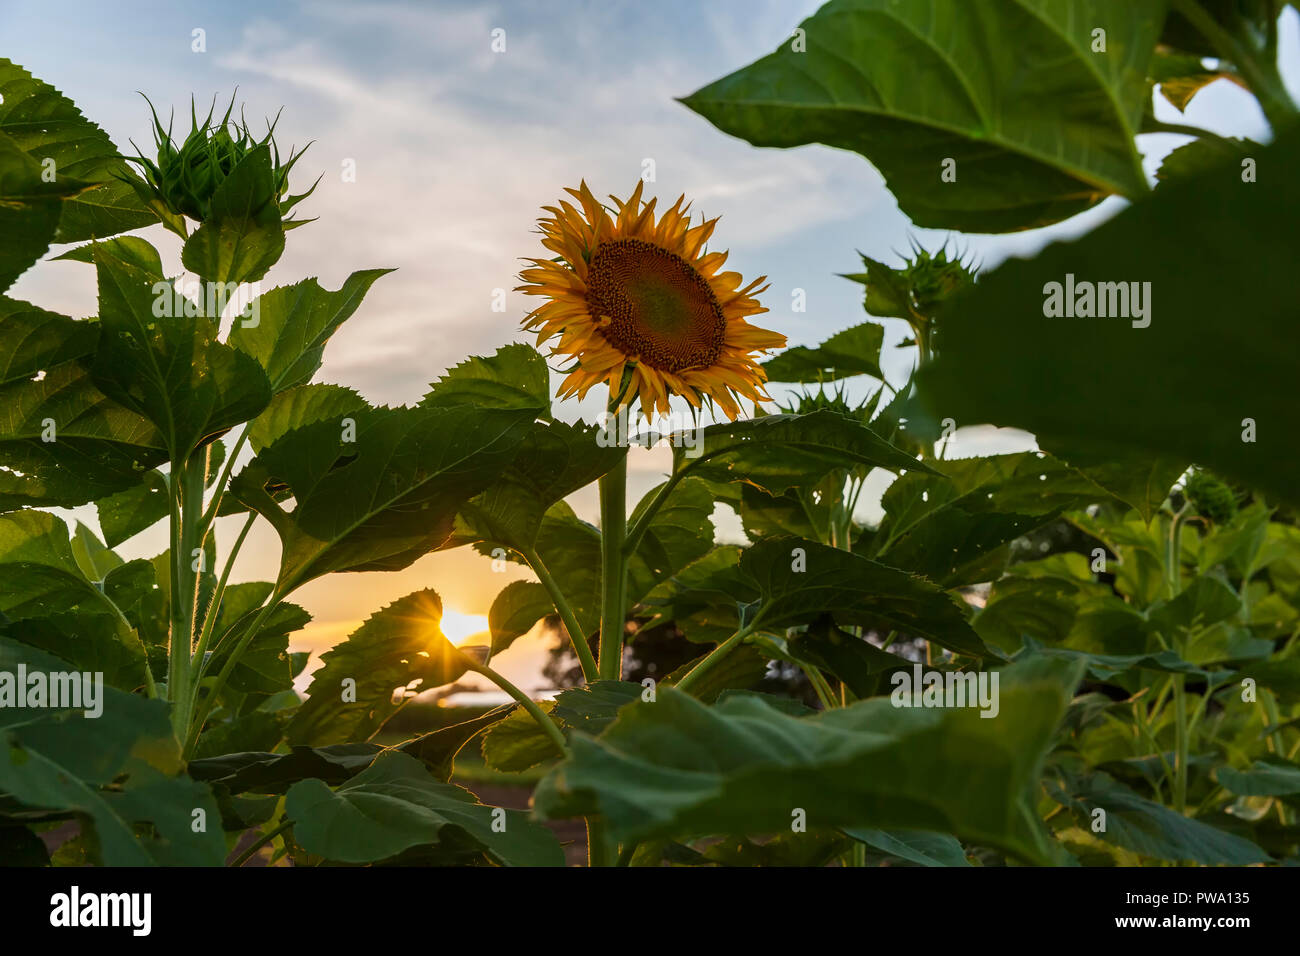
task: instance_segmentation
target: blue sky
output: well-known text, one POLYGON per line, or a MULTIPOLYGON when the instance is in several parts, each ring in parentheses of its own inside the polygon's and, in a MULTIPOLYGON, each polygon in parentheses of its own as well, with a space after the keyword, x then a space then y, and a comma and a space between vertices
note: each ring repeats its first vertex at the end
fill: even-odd
MULTIPOLYGON (((914 238, 932 248, 950 236, 913 228, 863 157, 819 146, 787 150, 757 149, 727 136, 674 100, 770 51, 820 5, 814 0, 636 0, 632 2, 370 3, 5 2, 0 2, 0 52, 66 93, 122 147, 151 144, 148 109, 136 90, 186 124, 191 93, 202 104, 237 92, 251 122, 284 108, 276 136, 281 147, 315 141, 297 169, 299 188, 323 173, 320 188, 300 209, 321 220, 289 234, 288 251, 263 285, 287 284, 312 275, 333 289, 355 268, 395 267, 331 343, 318 379, 350 385, 374 402, 414 402, 449 364, 523 338, 517 330, 526 297, 510 292, 505 313, 491 311, 493 291, 515 287, 521 257, 540 254, 534 225, 540 209, 584 177, 599 195, 630 192, 649 157, 656 165, 654 192, 670 201, 684 191, 700 213, 722 216, 712 244, 731 250, 730 268, 771 279, 761 323, 786 333, 792 344, 812 344, 862 319, 860 287, 836 276, 859 268, 856 249, 889 262, 914 238), (807 312, 791 313, 791 293, 806 290, 807 312), (205 30, 206 53, 190 49, 195 28, 205 30), (356 162, 356 183, 341 181, 344 161, 356 162), (505 30, 505 53, 491 51, 495 29, 505 30)), ((372 609, 451 573, 461 582, 462 611, 481 614, 504 581, 460 554, 430 556, 402 575, 347 575, 354 583, 321 585, 303 600, 338 637, 372 609)), ((1157 97, 1157 115, 1256 139, 1268 138, 1263 118, 1247 93, 1221 82, 1200 93, 1184 118, 1157 97)), ((11 294, 69 314, 88 315, 95 309, 92 271, 77 263, 48 263, 23 276, 11 294)), ((1058 227, 1010 236, 954 236, 987 267, 1089 229, 1123 205, 1115 199, 1058 227)), ((886 337, 885 370, 895 383, 906 375, 911 352, 890 347, 905 335, 902 322, 890 322, 886 337)), ((976 429, 953 445, 956 456, 1011 446, 1011 438, 976 429)), ((658 450, 633 461, 633 494, 657 482, 666 460, 658 450)), ((1282 36, 1283 63, 1300 60, 1296 13, 1288 10, 1282 36)), ((270 533, 251 541, 262 574, 272 573, 278 549, 270 533)), ((1143 137, 1149 171, 1183 137, 1143 137)), ((159 228, 148 235, 178 265, 179 243, 159 228)), ((569 418, 597 410, 592 399, 562 411, 569 418)), ((594 494, 574 502, 591 516, 594 494)))

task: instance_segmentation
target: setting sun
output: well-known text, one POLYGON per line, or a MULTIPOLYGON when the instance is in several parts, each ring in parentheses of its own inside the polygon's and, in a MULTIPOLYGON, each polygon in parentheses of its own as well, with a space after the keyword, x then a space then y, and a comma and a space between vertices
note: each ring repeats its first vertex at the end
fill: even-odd
POLYGON ((440 625, 444 634, 453 644, 460 645, 466 643, 470 638, 481 634, 485 636, 488 629, 488 619, 486 615, 465 613, 449 607, 444 607, 440 625))

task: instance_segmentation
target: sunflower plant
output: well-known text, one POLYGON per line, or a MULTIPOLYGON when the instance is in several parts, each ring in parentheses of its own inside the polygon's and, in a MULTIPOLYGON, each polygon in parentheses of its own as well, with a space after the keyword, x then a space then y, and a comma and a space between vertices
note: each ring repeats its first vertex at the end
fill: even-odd
POLYGON ((1100 3, 946 5, 898 0, 834 0, 802 25, 802 51, 786 46, 682 100, 723 129, 761 146, 817 141, 862 152, 918 226, 1000 233, 1058 222, 1118 194, 1131 205, 1089 234, 978 275, 966 258, 915 246, 900 266, 863 256, 864 319, 811 346, 756 326, 765 279, 744 280, 709 244, 718 221, 694 221, 684 196, 662 211, 642 184, 605 206, 584 183, 542 212, 541 256, 526 261, 521 290, 541 300, 520 328, 536 339, 452 364, 411 407, 375 407, 346 386, 313 381, 330 337, 387 269, 356 271, 334 292, 309 279, 255 293, 257 322, 182 295, 156 248, 129 230, 159 224, 185 237, 180 264, 203 282, 246 287, 265 278, 284 250, 290 170, 273 143, 210 113, 179 146, 154 118, 159 158, 129 163, 65 96, 3 59, 0 74, 0 289, 60 244, 63 259, 96 269, 97 315, 79 319, 0 295, 0 600, 0 861, 33 864, 208 864, 557 866, 567 859, 553 825, 582 819, 591 866, 1294 864, 1299 743, 1300 539, 1289 439, 1300 427, 1291 388, 1294 298, 1275 281, 1296 259, 1297 112, 1276 71, 1278 4, 1100 3), (328 574, 399 571, 430 552, 461 548, 528 569, 493 599, 485 643, 458 647, 444 636, 442 597, 430 585, 382 607, 323 656, 303 696, 294 687, 307 662, 288 645, 309 617, 290 598, 328 574), (1140 261, 1168 309, 1148 324, 1045 321, 1039 289, 1072 271, 1122 279, 1140 261), (595 389, 606 414, 690 415, 695 441, 676 441, 663 481, 634 503, 627 499, 628 444, 563 413, 595 389), (1276 134, 1265 147, 1151 119, 1153 93, 1180 108, 1220 76, 1249 87, 1276 134), (504 677, 495 659, 530 632, 570 645, 580 676, 552 700, 535 700, 504 677), (511 703, 404 736, 393 721, 420 691, 451 688, 468 673, 494 681, 511 703), (483 805, 464 785, 471 767, 532 787, 528 812, 483 805), (968 427, 1018 426, 1036 439, 1019 453, 961 456, 968 427), (259 526, 280 542, 274 580, 238 582, 238 557, 259 526), (37 676, 24 695, 75 674, 93 698, 9 706, 18 673, 37 676), (1137 145, 1152 130, 1190 135, 1149 184, 1137 145), (897 321, 909 374, 891 385, 880 352, 897 321), (647 648, 667 634, 684 659, 652 670, 647 648), (1078 26, 1097 21, 1120 56, 1104 61, 1078 26), (902 35, 927 39, 937 68, 918 72, 902 35), (600 520, 584 521, 569 499, 595 485, 600 520), (152 525, 166 524, 166 550, 133 558, 152 525), (1010 74, 987 63, 995 41, 1020 53, 1010 74), (977 696, 950 703, 930 690, 961 687, 977 696))

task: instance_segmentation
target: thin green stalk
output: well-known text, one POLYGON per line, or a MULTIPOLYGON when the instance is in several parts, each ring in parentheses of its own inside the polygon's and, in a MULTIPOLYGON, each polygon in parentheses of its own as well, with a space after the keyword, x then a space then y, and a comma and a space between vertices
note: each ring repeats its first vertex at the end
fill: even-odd
POLYGON ((266 845, 279 835, 294 826, 294 820, 284 820, 276 827, 263 835, 246 849, 231 863, 231 867, 241 867, 266 845))
POLYGON ((836 709, 838 705, 827 681, 818 668, 812 665, 805 665, 803 669, 809 680, 824 709, 829 710, 836 709))
POLYGON ((1185 690, 1185 674, 1175 674, 1174 680, 1175 734, 1175 755, 1174 808, 1179 814, 1185 813, 1188 777, 1187 766, 1189 745, 1185 690))
POLYGON ((524 692, 488 665, 475 663, 468 669, 485 677, 516 700, 533 718, 565 757, 570 756, 567 742, 557 724, 524 692))
POLYGON ((586 821, 588 848, 588 867, 601 867, 608 866, 611 855, 607 834, 605 821, 599 817, 587 816, 586 821))
MULTIPOLYGON (((640 516, 627 531, 624 542, 623 548, 625 556, 630 556, 639 544, 649 525, 666 500, 668 496, 687 472, 685 468, 683 471, 672 474, 660 488, 640 516)), ((697 459, 692 464, 704 460, 705 455, 697 459)))
POLYGON ((675 688, 682 691, 686 691, 723 660, 731 651, 748 637, 750 633, 750 627, 743 627, 729 638, 720 644, 676 683, 675 688))
POLYGON ((1181 524, 1188 507, 1185 503, 1182 508, 1172 516, 1169 533, 1166 543, 1166 580, 1170 598, 1176 597, 1181 591, 1181 524))
POLYGON ((598 664, 598 674, 604 680, 619 680, 622 675, 623 640, 626 616, 626 580, 627 560, 623 549, 627 531, 626 508, 626 488, 627 460, 624 456, 599 482, 602 567, 602 593, 598 664))
MULTIPOLYGON (((1145 706, 1142 701, 1135 701, 1134 706, 1134 718, 1140 732, 1145 738, 1152 753, 1158 757, 1163 765, 1167 779, 1172 779, 1174 772, 1167 760, 1162 749, 1152 733, 1149 722, 1147 719, 1145 706)), ((1164 802, 1160 785, 1157 781, 1153 785, 1158 801, 1164 802)))
POLYGON ((629 867, 633 857, 639 845, 638 841, 630 841, 621 847, 616 864, 619 867, 629 867))
POLYGON ((196 667, 201 665, 203 657, 207 650, 218 615, 219 608, 224 595, 224 591, 235 560, 257 516, 257 512, 251 512, 234 543, 212 596, 206 613, 198 642, 191 663, 196 667))
POLYGON ((235 441, 230 449, 219 477, 214 486, 214 493, 213 498, 203 516, 203 528, 209 528, 216 517, 229 481, 230 475, 236 460, 248 436, 248 427, 246 426, 235 441))
POLYGON ((532 548, 520 552, 546 589, 568 632, 576 654, 581 664, 585 681, 589 683, 599 678, 598 665, 588 643, 586 634, 582 629, 564 594, 542 559, 532 548))
MULTIPOLYGON (((266 618, 279 606, 284 597, 277 588, 272 593, 236 646, 231 651, 203 701, 197 705, 196 712, 188 725, 186 734, 182 737, 186 742, 184 757, 188 760, 192 753, 207 717, 234 669, 259 631, 266 618)), ((202 676, 204 662, 200 660, 196 668, 198 675, 202 676)))
POLYGON ((168 695, 173 704, 172 720, 177 739, 184 739, 193 690, 191 663, 199 575, 192 563, 192 554, 203 545, 200 522, 207 457, 206 446, 179 466, 178 473, 169 477, 171 549, 169 664, 167 687, 168 695))

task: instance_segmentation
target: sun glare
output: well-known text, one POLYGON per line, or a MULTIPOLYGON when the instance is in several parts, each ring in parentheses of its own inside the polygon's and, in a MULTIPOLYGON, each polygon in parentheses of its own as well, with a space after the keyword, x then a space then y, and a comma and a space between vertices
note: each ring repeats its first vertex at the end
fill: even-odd
POLYGON ((488 619, 486 615, 465 613, 449 607, 444 607, 441 620, 441 629, 445 636, 455 645, 465 644, 469 639, 481 634, 485 635, 488 630, 488 619))

